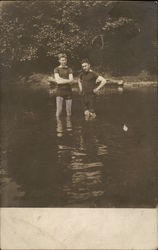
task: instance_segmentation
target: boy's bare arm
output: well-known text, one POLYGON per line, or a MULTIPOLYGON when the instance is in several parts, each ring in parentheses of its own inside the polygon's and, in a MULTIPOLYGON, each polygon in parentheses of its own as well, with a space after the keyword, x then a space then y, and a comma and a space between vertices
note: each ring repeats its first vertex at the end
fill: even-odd
POLYGON ((98 76, 98 79, 97 77, 96 82, 100 82, 99 86, 92 91, 95 93, 105 85, 107 81, 104 77, 100 76, 98 76))
POLYGON ((80 78, 78 78, 78 84, 80 92, 82 92, 82 84, 80 78))
POLYGON ((69 79, 65 79, 60 77, 58 73, 55 73, 54 76, 57 83, 58 84, 71 83, 73 82, 73 75, 71 74, 69 74, 69 79))
POLYGON ((70 75, 69 73, 69 80, 73 82, 74 80, 72 72, 70 75))

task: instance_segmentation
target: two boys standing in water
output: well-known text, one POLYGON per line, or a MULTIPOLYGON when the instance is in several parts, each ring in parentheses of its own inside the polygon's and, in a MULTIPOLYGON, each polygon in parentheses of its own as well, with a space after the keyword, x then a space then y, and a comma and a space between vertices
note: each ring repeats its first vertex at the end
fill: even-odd
MULTIPOLYGON (((81 93, 84 107, 84 113, 86 117, 91 117, 95 118, 96 117, 95 110, 95 103, 96 95, 97 91, 103 87, 106 83, 106 79, 101 76, 92 70, 91 69, 89 61, 87 59, 83 59, 81 63, 82 67, 82 71, 79 76, 78 80, 78 84, 80 92, 81 93), (97 87, 96 88, 96 83, 98 83, 100 82, 99 86, 97 87)), ((57 82, 56 103, 56 117, 59 118, 62 113, 63 106, 63 102, 65 99, 66 107, 66 111, 67 117, 71 117, 72 101, 72 89, 71 85, 75 82, 73 76, 72 70, 71 68, 67 66, 67 58, 66 54, 59 54, 58 57, 59 63, 60 65, 54 69, 54 73, 55 81, 57 82)))

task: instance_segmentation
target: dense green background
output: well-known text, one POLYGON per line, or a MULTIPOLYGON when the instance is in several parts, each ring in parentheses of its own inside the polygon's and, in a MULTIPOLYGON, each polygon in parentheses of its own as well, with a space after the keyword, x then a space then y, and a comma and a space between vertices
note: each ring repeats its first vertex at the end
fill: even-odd
POLYGON ((136 75, 141 73, 142 71, 151 74, 156 74, 157 34, 157 6, 156 2, 142 1, 71 1, 58 0, 54 1, 14 1, 12 2, 2 1, 1 5, 0 26, 2 27, 0 33, 0 49, 2 69, 7 69, 24 73, 29 72, 50 72, 57 63, 56 55, 62 51, 68 54, 70 65, 75 69, 79 69, 80 65, 79 62, 84 57, 88 57, 93 65, 100 70, 110 73, 117 76, 126 75, 136 75))

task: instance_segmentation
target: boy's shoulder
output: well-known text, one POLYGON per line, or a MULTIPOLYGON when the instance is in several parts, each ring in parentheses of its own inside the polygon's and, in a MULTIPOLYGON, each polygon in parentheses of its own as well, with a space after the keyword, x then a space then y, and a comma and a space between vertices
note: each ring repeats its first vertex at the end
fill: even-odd
POLYGON ((54 68, 54 71, 58 71, 59 70, 59 66, 58 66, 54 68))
MULTIPOLYGON (((94 75, 92 76, 98 77, 99 75, 97 72, 91 69, 89 70, 89 74, 94 75)), ((82 70, 81 69, 78 73, 79 77, 81 77, 88 74, 85 73, 87 72, 85 72, 82 70)))
POLYGON ((98 74, 95 70, 91 69, 88 71, 94 74, 98 74))
POLYGON ((58 70, 64 70, 62 69, 72 70, 72 68, 68 66, 62 67, 60 65, 54 68, 55 71, 55 69, 58 70))
POLYGON ((95 70, 90 69, 90 73, 94 75, 96 77, 100 76, 99 75, 99 72, 98 74, 95 70))
POLYGON ((81 78, 82 77, 84 73, 83 70, 79 70, 77 73, 79 78, 81 78))

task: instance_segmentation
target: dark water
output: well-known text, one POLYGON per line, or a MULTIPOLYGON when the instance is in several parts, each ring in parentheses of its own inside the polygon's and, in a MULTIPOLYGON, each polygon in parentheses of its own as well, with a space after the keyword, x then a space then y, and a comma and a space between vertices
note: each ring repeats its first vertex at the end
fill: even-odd
POLYGON ((32 90, 28 88, 13 88, 8 91, 4 91, 2 102, 2 121, 1 125, 2 135, 2 163, 0 169, 0 174, 2 197, 2 206, 47 207, 155 207, 158 202, 158 196, 157 139, 157 92, 156 88, 144 88, 120 91, 116 89, 104 91, 105 93, 97 97, 97 102, 96 106, 97 118, 90 120, 85 120, 82 110, 80 97, 74 93, 73 108, 73 115, 71 119, 67 119, 64 113, 61 119, 57 121, 55 117, 55 98, 43 90, 32 90), (128 128, 127 132, 122 129, 125 123, 128 128))

